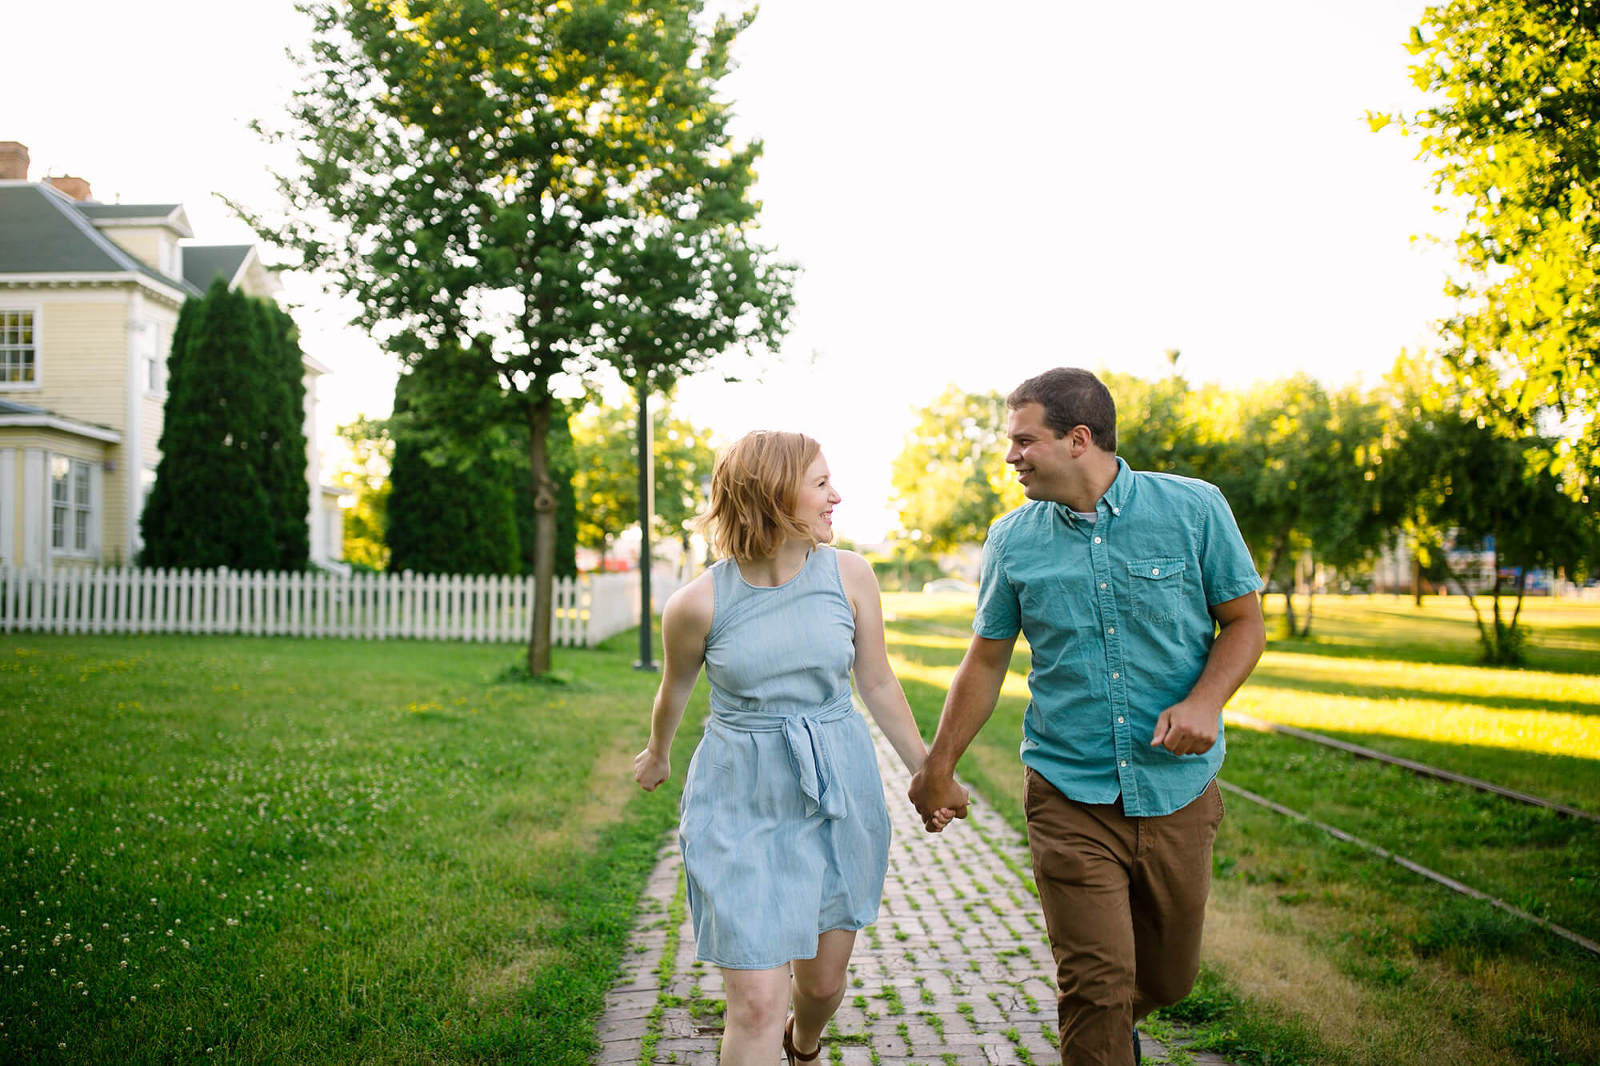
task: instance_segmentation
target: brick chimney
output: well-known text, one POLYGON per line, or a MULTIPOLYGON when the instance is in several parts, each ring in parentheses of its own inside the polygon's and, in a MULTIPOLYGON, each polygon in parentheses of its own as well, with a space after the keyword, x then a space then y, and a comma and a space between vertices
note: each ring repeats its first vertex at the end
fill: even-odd
POLYGON ((16 141, 0 141, 0 180, 26 180, 30 163, 29 153, 26 146, 16 141))
POLYGON ((49 183, 59 191, 76 201, 86 201, 92 198, 91 187, 87 180, 74 176, 52 176, 47 179, 49 183))

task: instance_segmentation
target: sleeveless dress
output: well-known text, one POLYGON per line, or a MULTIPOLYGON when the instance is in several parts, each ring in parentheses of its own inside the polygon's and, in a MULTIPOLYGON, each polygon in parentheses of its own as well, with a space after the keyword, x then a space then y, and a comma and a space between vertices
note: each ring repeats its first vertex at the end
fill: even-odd
POLYGON ((711 713, 688 770, 682 798, 679 835, 699 960, 734 969, 766 969, 815 956, 819 933, 836 929, 857 930, 876 921, 887 864, 890 827, 874 749, 864 718, 854 709, 850 686, 855 624, 833 548, 817 547, 794 578, 774 588, 749 585, 731 559, 713 565, 715 608, 704 652, 711 713))

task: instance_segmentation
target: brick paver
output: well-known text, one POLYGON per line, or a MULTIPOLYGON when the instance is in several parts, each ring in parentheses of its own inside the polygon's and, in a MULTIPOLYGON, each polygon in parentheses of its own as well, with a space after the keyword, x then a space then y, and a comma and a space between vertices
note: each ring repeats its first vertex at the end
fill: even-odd
MULTIPOLYGON (((984 803, 974 803, 970 818, 937 835, 926 834, 905 796, 909 778, 885 739, 873 728, 894 834, 880 918, 857 937, 845 998, 824 1041, 826 1063, 859 1066, 1045 1066, 1057 1062, 1052 959, 1033 892, 1026 842, 984 803)), ((722 988, 719 969, 695 961, 693 931, 683 899, 681 857, 674 838, 666 845, 650 880, 621 980, 610 994, 597 1032, 602 1045, 594 1066, 677 1064, 681 1066, 717 1066, 722 988)), ((1170 1062, 1166 1049, 1146 1035, 1143 1048, 1145 1063, 1170 1062)), ((1185 1060, 1199 1066, 1226 1066, 1225 1059, 1190 1050, 1185 1060)))

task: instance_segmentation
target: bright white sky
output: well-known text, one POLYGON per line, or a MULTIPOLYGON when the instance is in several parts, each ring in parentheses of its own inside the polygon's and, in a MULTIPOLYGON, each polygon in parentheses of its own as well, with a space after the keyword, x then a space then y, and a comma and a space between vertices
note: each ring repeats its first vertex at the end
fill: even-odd
MULTIPOLYGON (((756 427, 800 430, 821 439, 845 500, 835 516, 841 535, 870 542, 894 526, 888 471, 917 408, 949 384, 999 392, 1052 365, 1080 365, 1157 376, 1171 347, 1191 379, 1239 384, 1305 370, 1330 383, 1380 376, 1404 347, 1425 347, 1446 304, 1441 292, 1448 251, 1410 238, 1447 230, 1413 140, 1368 132, 1365 111, 1417 108, 1404 41, 1423 10, 1422 0, 1345 0, 1333 5, 1268 0, 1152 0, 1136 5, 1040 0, 881 0, 769 0, 737 49, 742 68, 726 82, 744 135, 762 137, 763 238, 804 267, 794 328, 779 358, 728 363, 729 372, 761 375, 736 385, 710 374, 681 386, 678 411, 727 440, 756 427)), ((0 137, 30 146, 33 176, 82 175, 102 202, 184 202, 199 241, 236 244, 255 239, 211 194, 270 206, 267 150, 244 123, 280 112, 294 74, 282 51, 306 32, 290 0, 220 3, 215 0, 82 0, 74 4, 12 4, 0 95, 9 105, 0 137)), ((324 426, 389 411, 396 367, 344 323, 348 313, 305 282, 286 285, 310 353, 334 371, 323 383, 324 426)))

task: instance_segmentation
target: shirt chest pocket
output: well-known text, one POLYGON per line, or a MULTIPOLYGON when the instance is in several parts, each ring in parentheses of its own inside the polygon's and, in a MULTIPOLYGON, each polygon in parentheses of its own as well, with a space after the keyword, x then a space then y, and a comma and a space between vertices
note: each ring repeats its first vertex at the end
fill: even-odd
POLYGON ((1172 622, 1179 616, 1183 608, 1186 564, 1184 560, 1169 558, 1155 558, 1127 562, 1127 566, 1133 611, 1136 617, 1149 622, 1172 622))

